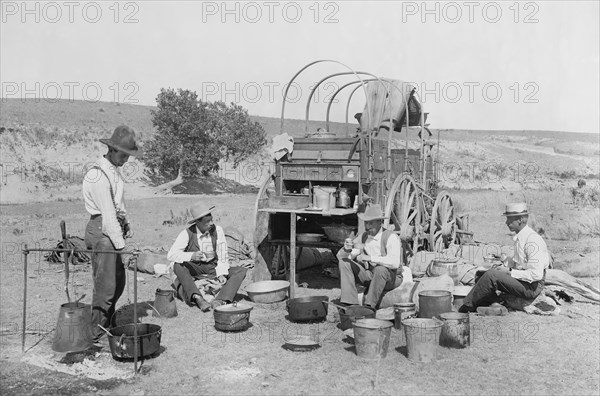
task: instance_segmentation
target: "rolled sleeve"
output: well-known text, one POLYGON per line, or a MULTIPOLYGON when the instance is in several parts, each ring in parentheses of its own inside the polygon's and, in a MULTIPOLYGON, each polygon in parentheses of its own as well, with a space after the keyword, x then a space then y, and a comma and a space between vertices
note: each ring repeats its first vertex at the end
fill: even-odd
POLYGON ((401 245, 398 237, 396 234, 392 234, 388 239, 386 245, 386 256, 376 255, 371 255, 371 263, 374 265, 382 265, 388 268, 393 269, 399 269, 402 258, 401 253, 401 245))
POLYGON ((187 230, 183 230, 178 236, 169 251, 167 255, 167 259, 172 262, 177 263, 181 263, 191 261, 194 252, 184 252, 189 242, 189 238, 187 230))

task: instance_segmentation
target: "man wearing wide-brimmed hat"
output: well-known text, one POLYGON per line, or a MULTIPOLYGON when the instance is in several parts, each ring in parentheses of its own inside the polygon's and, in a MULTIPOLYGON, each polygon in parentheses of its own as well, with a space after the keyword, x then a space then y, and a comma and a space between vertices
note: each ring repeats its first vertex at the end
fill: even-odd
POLYGON ((365 222, 365 232, 354 240, 352 246, 346 246, 338 252, 337 256, 339 264, 341 288, 340 303, 350 305, 359 304, 356 285, 357 281, 362 284, 368 285, 368 291, 364 299, 364 305, 375 308, 379 305, 384 291, 391 290, 399 286, 402 282, 402 261, 401 246, 399 238, 392 230, 383 230, 383 221, 385 217, 379 204, 374 204, 367 207, 364 213, 358 213, 359 219, 365 222))
MULTIPOLYGON (((124 180, 119 170, 128 160, 130 156, 139 156, 143 154, 136 144, 135 133, 133 129, 124 125, 116 128, 110 139, 99 139, 102 143, 108 145, 108 152, 88 170, 84 179, 82 188, 86 211, 91 215, 86 229, 85 240, 87 248, 98 250, 122 250, 125 246, 125 238, 131 236, 131 231, 126 215, 126 210, 124 200, 124 180)), ((93 281, 94 285, 92 301, 92 322, 97 338, 105 334, 96 326, 99 324, 107 328, 112 327, 110 322, 115 311, 116 304, 124 289, 126 276, 121 254, 112 254, 101 253, 92 255, 93 281)))
POLYGON ((489 305, 497 300, 497 291, 517 297, 533 300, 543 291, 545 277, 545 271, 549 266, 550 258, 546 243, 539 234, 527 225, 529 214, 526 203, 511 203, 506 205, 505 211, 502 215, 506 217, 506 224, 510 231, 515 233, 513 258, 503 254, 501 258, 503 265, 486 271, 463 301, 463 305, 459 308, 459 312, 465 313, 475 311, 477 307, 489 305))
POLYGON ((180 233, 169 251, 167 256, 168 260, 174 263, 173 269, 177 279, 172 283, 180 298, 190 305, 194 304, 204 312, 226 303, 232 302, 244 279, 247 271, 244 267, 230 267, 228 260, 228 250, 226 238, 223 229, 213 223, 212 213, 216 207, 200 202, 190 209, 193 218, 189 222, 190 226, 180 233), (194 280, 201 278, 219 278, 225 282, 215 299, 209 304, 201 294, 194 280))

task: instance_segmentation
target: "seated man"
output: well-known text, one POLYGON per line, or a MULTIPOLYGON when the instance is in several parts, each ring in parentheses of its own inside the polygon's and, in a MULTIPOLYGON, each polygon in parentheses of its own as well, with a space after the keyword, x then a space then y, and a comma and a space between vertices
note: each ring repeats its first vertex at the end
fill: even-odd
POLYGON ((478 306, 485 306, 497 300, 497 291, 518 297, 533 300, 540 294, 544 287, 545 273, 549 265, 549 255, 546 244, 542 237, 527 225, 528 219, 528 212, 526 203, 514 203, 506 205, 504 216, 506 216, 506 224, 510 230, 516 234, 513 238, 514 242, 514 256, 510 258, 503 254, 501 258, 503 265, 489 270, 484 273, 464 300, 462 305, 459 309, 460 313, 474 312, 478 306))
POLYGON ((364 213, 359 213, 358 217, 365 222, 365 232, 354 240, 352 246, 345 244, 344 248, 339 251, 337 255, 340 274, 341 292, 340 303, 347 305, 359 304, 355 281, 368 285, 368 291, 363 304, 375 309, 383 296, 383 292, 399 287, 402 282, 402 274, 401 265, 402 257, 399 237, 392 231, 382 229, 384 216, 379 204, 375 204, 367 207, 364 213))
POLYGON ((220 226, 214 225, 211 212, 215 209, 202 203, 198 203, 190 209, 193 219, 188 223, 192 225, 181 232, 169 251, 167 256, 168 260, 174 262, 174 272, 177 278, 173 285, 179 296, 188 304, 195 304, 204 312, 226 303, 232 302, 247 272, 246 268, 240 267, 229 267, 227 251, 227 244, 223 230, 220 226), (203 277, 219 278, 226 281, 215 299, 210 304, 204 299, 194 281, 203 277))

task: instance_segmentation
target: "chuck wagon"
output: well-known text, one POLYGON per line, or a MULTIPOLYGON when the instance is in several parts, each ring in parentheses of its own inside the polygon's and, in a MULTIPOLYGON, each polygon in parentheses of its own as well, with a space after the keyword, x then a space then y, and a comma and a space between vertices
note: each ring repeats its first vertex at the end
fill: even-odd
POLYGON ((280 135, 273 140, 284 142, 282 154, 275 161, 274 171, 260 188, 255 205, 256 218, 254 238, 257 254, 254 276, 255 281, 288 277, 294 285, 296 261, 302 247, 325 248, 337 252, 343 245, 344 239, 362 232, 365 226, 356 216, 370 204, 380 204, 387 218, 383 226, 394 230, 401 238, 405 262, 419 250, 441 251, 456 241, 458 229, 453 200, 447 192, 438 190, 437 176, 439 147, 428 128, 427 117, 414 86, 401 81, 377 77, 372 74, 353 70, 337 61, 319 60, 306 65, 291 78, 288 88, 303 71, 318 63, 329 62, 345 67, 345 71, 327 75, 312 88, 306 104, 305 137, 290 139, 284 128, 284 116, 287 94, 285 90, 282 107, 280 135), (309 116, 311 100, 315 91, 324 81, 341 76, 356 78, 338 87, 328 104, 325 123, 316 131, 309 131, 309 116), (347 88, 349 93, 346 105, 346 127, 332 133, 329 115, 334 99, 347 88), (359 89, 365 94, 366 102, 363 112, 356 115, 357 124, 352 128, 347 120, 352 96, 359 89))

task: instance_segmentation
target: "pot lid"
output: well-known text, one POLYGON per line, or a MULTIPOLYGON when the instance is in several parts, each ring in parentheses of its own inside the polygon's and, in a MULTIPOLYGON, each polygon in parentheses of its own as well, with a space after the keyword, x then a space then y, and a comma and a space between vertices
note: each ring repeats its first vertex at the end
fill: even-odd
POLYGON ((319 348, 320 346, 319 342, 315 338, 311 336, 300 336, 286 342, 284 345, 285 348, 291 350, 298 351, 311 350, 319 348))
POLYGON ((393 307, 389 307, 387 308, 383 308, 376 311, 376 319, 387 320, 394 320, 394 309, 393 307))
POLYGON ((232 304, 228 304, 220 306, 214 309, 214 311, 218 312, 231 313, 243 313, 250 312, 253 308, 253 307, 246 305, 234 303, 232 304))
POLYGON ((453 295, 458 296, 466 296, 471 291, 472 287, 473 286, 455 286, 454 290, 453 295))

